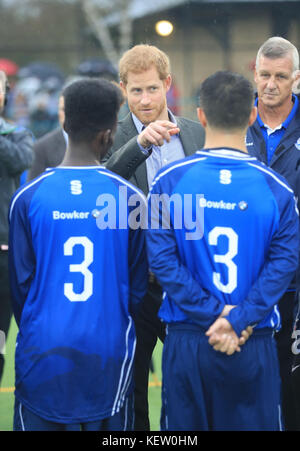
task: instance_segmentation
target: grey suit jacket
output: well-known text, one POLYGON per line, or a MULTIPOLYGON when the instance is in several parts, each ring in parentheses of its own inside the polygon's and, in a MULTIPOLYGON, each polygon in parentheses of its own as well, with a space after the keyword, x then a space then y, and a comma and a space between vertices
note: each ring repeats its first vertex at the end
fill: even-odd
MULTIPOLYGON (((140 149, 137 143, 137 131, 130 113, 124 119, 118 122, 114 143, 104 159, 103 162, 107 168, 127 179, 139 188, 146 194, 148 193, 148 185, 146 165, 145 161, 147 158, 140 149)), ((198 122, 181 117, 175 117, 180 130, 180 137, 186 157, 191 155, 204 146, 205 134, 203 127, 198 122)))
POLYGON ((59 165, 63 159, 65 154, 66 148, 66 142, 61 128, 59 127, 52 131, 35 141, 34 146, 34 160, 32 165, 28 173, 27 180, 31 180, 39 175, 44 172, 47 167, 55 167, 59 165))

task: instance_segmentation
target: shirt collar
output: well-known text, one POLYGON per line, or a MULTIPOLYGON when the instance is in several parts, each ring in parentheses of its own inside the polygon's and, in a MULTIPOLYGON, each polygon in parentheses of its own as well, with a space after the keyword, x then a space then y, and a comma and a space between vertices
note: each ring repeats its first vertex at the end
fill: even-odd
MULTIPOLYGON (((144 127, 144 125, 137 117, 134 113, 131 113, 133 121, 137 130, 138 134, 140 134, 144 127)), ((168 109, 168 112, 169 120, 174 123, 177 124, 176 119, 172 112, 168 109)))
MULTIPOLYGON (((283 127, 284 128, 286 129, 293 118, 298 108, 298 102, 299 104, 298 97, 293 94, 292 95, 292 99, 294 104, 292 109, 290 113, 284 122, 278 128, 278 129, 283 127)), ((263 122, 258 113, 257 114, 257 119, 260 126, 261 127, 267 127, 263 122)), ((258 104, 258 97, 256 97, 254 106, 255 105, 257 108, 258 104)))
POLYGON ((68 145, 68 135, 64 129, 62 127, 62 130, 63 136, 67 145, 68 145))
POLYGON ((4 118, 0 117, 0 134, 7 134, 15 130, 16 130, 17 127, 16 124, 11 124, 5 121, 4 118))

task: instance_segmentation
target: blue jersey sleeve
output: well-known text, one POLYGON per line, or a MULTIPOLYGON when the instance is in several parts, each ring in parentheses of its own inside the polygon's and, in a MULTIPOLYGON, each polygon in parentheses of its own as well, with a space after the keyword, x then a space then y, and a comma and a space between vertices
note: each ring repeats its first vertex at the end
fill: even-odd
POLYGON ((19 196, 20 189, 13 198, 9 212, 9 259, 10 281, 13 311, 18 326, 21 319, 22 311, 30 286, 35 270, 35 256, 32 244, 30 222, 29 224, 27 212, 29 198, 32 194, 32 191, 28 191, 26 196, 19 196))
POLYGON ((34 412, 49 421, 60 423, 83 423, 107 418, 118 413, 133 389, 133 366, 136 341, 133 317, 146 290, 147 278, 147 262, 145 252, 145 231, 141 228, 130 227, 129 213, 139 211, 128 200, 135 201, 131 194, 143 198, 129 183, 103 168, 96 167, 62 167, 47 171, 21 188, 13 198, 10 210, 10 270, 14 313, 19 329, 15 360, 16 376, 16 396, 34 412))
MULTIPOLYGON (((192 268, 197 271, 202 265, 191 264, 196 254, 191 251, 194 246, 185 246, 183 242, 176 242, 184 239, 182 234, 177 233, 172 227, 163 227, 164 220, 161 205, 151 201, 154 195, 170 194, 172 190, 169 183, 171 177, 157 177, 152 187, 148 200, 149 220, 147 235, 147 247, 149 263, 151 269, 157 277, 166 293, 170 303, 175 305, 193 322, 205 328, 209 327, 222 312, 225 303, 238 304, 227 317, 238 335, 249 325, 262 324, 263 320, 268 318, 268 327, 277 327, 269 317, 280 298, 287 289, 295 273, 298 264, 299 234, 298 230, 299 220, 292 191, 275 177, 270 177, 261 184, 269 183, 269 205, 273 205, 272 211, 277 211, 278 222, 274 221, 274 232, 270 232, 268 227, 260 228, 260 247, 263 230, 270 233, 270 245, 265 252, 260 252, 259 261, 255 262, 255 251, 251 263, 258 268, 258 274, 240 299, 229 299, 228 303, 225 296, 217 297, 216 293, 206 289, 204 284, 194 278, 192 268), (185 263, 182 257, 182 249, 179 245, 185 248, 185 263)), ((203 268, 204 273, 202 280, 211 272, 203 268)), ((252 223, 252 234, 255 239, 255 228, 252 223)), ((170 320, 176 321, 176 317, 171 315, 170 320)), ((247 226, 240 223, 239 227, 247 226)), ((264 240, 267 244, 268 236, 264 240)), ((205 264, 210 265, 206 259, 205 264)), ((202 259, 202 254, 198 254, 202 259)))
POLYGON ((238 335, 249 325, 254 325, 263 319, 270 311, 286 291, 294 275, 298 265, 299 243, 299 222, 298 213, 294 197, 290 194, 281 208, 281 212, 278 230, 274 233, 268 253, 263 267, 259 277, 253 285, 246 299, 235 308, 231 310, 227 318, 238 335))

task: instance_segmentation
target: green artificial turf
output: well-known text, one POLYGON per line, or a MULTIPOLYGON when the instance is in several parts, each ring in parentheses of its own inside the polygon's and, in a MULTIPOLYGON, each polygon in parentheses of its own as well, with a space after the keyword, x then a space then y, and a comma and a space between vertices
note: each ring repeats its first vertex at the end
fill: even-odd
MULTIPOLYGON (((4 371, 0 391, 0 431, 12 431, 13 419, 13 414, 14 396, 13 392, 14 382, 14 357, 15 341, 17 332, 17 328, 14 319, 11 324, 7 340, 6 347, 4 371)), ((149 378, 149 413, 151 430, 155 431, 159 431, 160 410, 161 402, 161 358, 162 346, 161 342, 158 342, 153 355, 153 359, 155 374, 150 373, 149 378)))

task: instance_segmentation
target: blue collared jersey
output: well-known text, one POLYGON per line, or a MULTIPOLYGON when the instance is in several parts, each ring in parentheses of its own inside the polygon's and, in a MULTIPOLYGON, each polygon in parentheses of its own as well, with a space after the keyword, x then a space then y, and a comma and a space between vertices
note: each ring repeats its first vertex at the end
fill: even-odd
POLYGON ((238 334, 250 324, 259 327, 270 327, 276 329, 280 327, 280 316, 276 304, 286 289, 297 267, 298 255, 298 215, 293 192, 284 179, 253 157, 232 149, 212 149, 199 151, 194 155, 165 167, 157 174, 148 197, 149 223, 147 234, 147 248, 150 267, 161 283, 165 293, 159 316, 165 323, 178 322, 195 323, 206 329, 214 322, 226 304, 237 305, 227 317, 238 334))
POLYGON ((112 416, 117 412, 132 389, 132 372, 136 340, 133 319, 137 307, 146 290, 147 278, 147 268, 143 230, 130 228, 127 220, 133 208, 127 200, 133 195, 142 203, 147 201, 134 186, 102 167, 92 167, 66 167, 50 169, 18 190, 12 200, 9 215, 10 224, 9 259, 14 314, 19 327, 16 351, 16 396, 19 401, 36 414, 47 420, 60 423, 87 422, 112 416))

